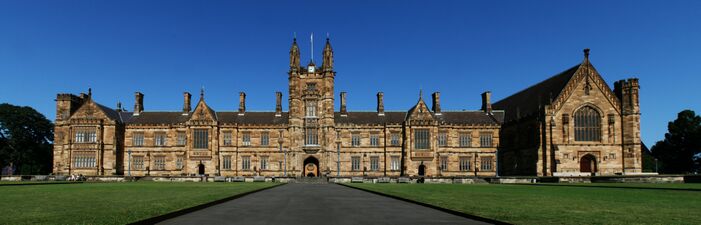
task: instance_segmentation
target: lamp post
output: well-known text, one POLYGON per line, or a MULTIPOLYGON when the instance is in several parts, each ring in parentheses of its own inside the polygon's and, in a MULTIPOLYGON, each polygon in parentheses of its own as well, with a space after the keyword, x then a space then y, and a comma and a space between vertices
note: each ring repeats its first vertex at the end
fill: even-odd
MULTIPOLYGON (((283 144, 283 131, 281 128, 279 131, 278 145, 279 143, 279 151, 282 152, 283 152, 282 146, 283 144)), ((285 149, 284 154, 284 161, 283 176, 286 177, 287 177, 286 172, 286 168, 287 168, 286 164, 287 152, 285 149)))

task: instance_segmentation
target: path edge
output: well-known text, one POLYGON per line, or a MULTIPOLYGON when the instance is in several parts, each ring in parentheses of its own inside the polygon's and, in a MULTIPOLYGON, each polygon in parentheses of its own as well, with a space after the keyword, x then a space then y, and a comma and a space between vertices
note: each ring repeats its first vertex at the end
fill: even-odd
POLYGON ((236 199, 240 198, 247 195, 262 191, 281 186, 287 183, 281 183, 276 185, 275 185, 238 194, 220 199, 198 205, 183 209, 164 214, 130 223, 127 223, 131 225, 148 224, 154 224, 170 219, 186 214, 193 212, 213 206, 236 199))
POLYGON ((493 224, 506 225, 512 225, 505 222, 483 217, 478 216, 470 214, 441 207, 430 204, 409 199, 397 196, 391 195, 376 191, 361 188, 348 185, 347 184, 337 183, 339 185, 375 194, 382 196, 391 198, 419 205, 437 210, 465 218, 493 224))

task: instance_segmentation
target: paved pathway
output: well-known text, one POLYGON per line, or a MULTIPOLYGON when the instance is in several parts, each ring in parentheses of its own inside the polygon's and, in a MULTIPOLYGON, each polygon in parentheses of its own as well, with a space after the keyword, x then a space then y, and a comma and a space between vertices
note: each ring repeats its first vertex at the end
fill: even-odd
POLYGON ((426 207, 334 184, 297 184, 293 183, 262 191, 165 221, 162 224, 279 224, 291 225, 300 224, 328 224, 332 225, 355 224, 485 224, 478 221, 471 220, 426 207))

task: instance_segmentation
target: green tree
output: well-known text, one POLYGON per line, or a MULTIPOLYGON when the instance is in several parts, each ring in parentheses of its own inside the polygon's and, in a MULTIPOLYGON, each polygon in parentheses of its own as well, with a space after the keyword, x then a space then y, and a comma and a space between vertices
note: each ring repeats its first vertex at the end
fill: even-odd
POLYGON ((51 172, 52 162, 53 124, 43 115, 32 108, 27 106, 23 107, 2 103, 0 106, 0 166, 4 167, 12 163, 17 169, 16 173, 23 174, 47 174, 51 172))
POLYGON ((661 162, 661 172, 668 173, 690 173, 694 168, 694 155, 701 153, 701 117, 697 115, 691 110, 684 110, 679 113, 677 119, 668 123, 668 131, 665 135, 664 140, 657 142, 652 148, 652 152, 661 162))

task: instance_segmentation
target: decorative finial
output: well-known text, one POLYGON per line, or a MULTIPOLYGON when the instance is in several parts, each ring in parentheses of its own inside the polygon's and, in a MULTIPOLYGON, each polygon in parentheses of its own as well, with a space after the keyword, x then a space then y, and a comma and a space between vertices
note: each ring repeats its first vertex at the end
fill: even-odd
POLYGON ((422 88, 420 88, 420 91, 419 96, 421 100, 423 95, 422 92, 422 88))
POLYGON ((202 84, 201 89, 200 98, 203 99, 204 97, 204 87, 202 84))
POLYGON ((88 96, 91 96, 92 95, 91 88, 89 88, 88 91, 88 96))
POLYGON ((587 59, 589 58, 589 54, 590 50, 589 48, 586 48, 583 50, 585 58, 587 59))
POLYGON ((328 32, 327 31, 326 36, 327 42, 329 40, 329 36, 330 36, 328 32))
POLYGON ((293 32, 293 40, 297 41, 296 40, 296 32, 293 32))

